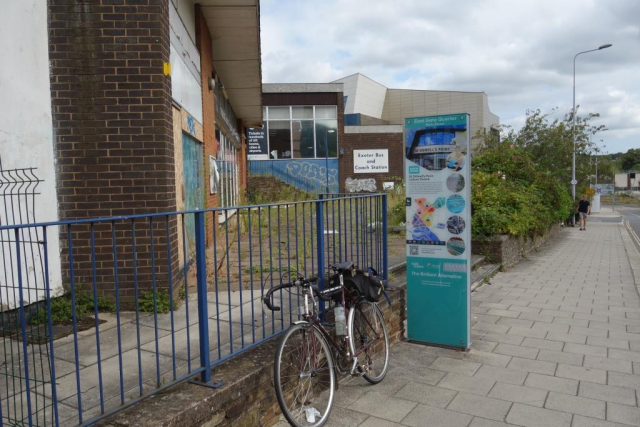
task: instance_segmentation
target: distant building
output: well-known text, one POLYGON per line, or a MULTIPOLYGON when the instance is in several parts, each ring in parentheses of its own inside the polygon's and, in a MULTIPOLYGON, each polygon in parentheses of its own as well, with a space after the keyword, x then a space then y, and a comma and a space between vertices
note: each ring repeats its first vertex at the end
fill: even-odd
POLYGON ((331 83, 317 84, 263 84, 264 121, 262 129, 249 129, 248 148, 249 171, 251 175, 271 176, 304 190, 314 192, 338 192, 378 191, 388 188, 403 177, 404 148, 403 137, 404 118, 422 116, 457 113, 468 113, 471 117, 471 136, 497 130, 499 118, 489 110, 487 94, 480 92, 456 92, 389 89, 361 74, 355 74, 331 83))
POLYGON ((345 126, 361 126, 387 124, 396 125, 404 125, 404 118, 459 113, 466 113, 470 114, 472 145, 478 144, 472 139, 477 135, 496 130, 500 123, 498 116, 490 111, 488 97, 484 92, 443 91, 404 89, 390 89, 360 73, 357 73, 335 81, 335 83, 343 83, 343 92, 345 107, 345 126))
POLYGON ((640 192, 640 170, 635 172, 631 172, 621 173, 615 174, 615 185, 616 191, 627 191, 640 192))

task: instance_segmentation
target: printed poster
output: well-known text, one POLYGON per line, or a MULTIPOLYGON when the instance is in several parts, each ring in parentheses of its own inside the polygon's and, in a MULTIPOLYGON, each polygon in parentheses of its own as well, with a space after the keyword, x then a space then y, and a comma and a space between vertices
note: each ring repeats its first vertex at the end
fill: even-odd
POLYGON ((405 130, 406 234, 408 297, 408 334, 410 340, 433 344, 467 349, 470 343, 471 209, 470 181, 471 177, 469 119, 468 113, 447 115, 411 118, 405 119, 405 130))

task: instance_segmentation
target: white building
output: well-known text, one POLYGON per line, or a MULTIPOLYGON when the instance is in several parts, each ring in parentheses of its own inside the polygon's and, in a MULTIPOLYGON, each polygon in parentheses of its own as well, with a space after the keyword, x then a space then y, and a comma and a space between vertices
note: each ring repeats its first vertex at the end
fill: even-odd
POLYGON ((500 119, 490 111, 487 93, 481 92, 440 91, 429 90, 391 89, 359 73, 336 80, 335 83, 343 83, 345 110, 345 126, 384 125, 382 124, 403 125, 405 118, 446 114, 469 113, 471 122, 471 134, 472 138, 479 133, 483 134, 497 128, 500 119))
POLYGON ((635 172, 619 173, 615 175, 615 183, 616 191, 625 191, 640 192, 640 171, 635 172))
MULTIPOLYGON (((5 55, 5 62, 0 69, 0 87, 5 107, 0 115, 0 194, 7 209, 0 212, 0 226, 25 223, 57 221, 58 217, 52 122, 47 23, 47 2, 39 0, 3 2, 3 11, 0 15, 0 49, 5 55), (29 184, 23 182, 38 178, 41 182, 29 184)), ((24 253, 22 267, 24 287, 30 289, 30 294, 23 297, 25 301, 33 301, 43 297, 43 247, 36 242, 44 240, 40 229, 20 231, 20 240, 26 242, 21 248, 24 253), (39 284, 36 292, 34 282, 39 284)), ((17 304, 15 287, 16 271, 15 258, 9 255, 15 249, 15 237, 12 231, 2 231, 0 237, 0 310, 17 304)), ((54 295, 62 290, 59 237, 57 227, 49 227, 47 233, 49 260, 49 286, 54 295)))

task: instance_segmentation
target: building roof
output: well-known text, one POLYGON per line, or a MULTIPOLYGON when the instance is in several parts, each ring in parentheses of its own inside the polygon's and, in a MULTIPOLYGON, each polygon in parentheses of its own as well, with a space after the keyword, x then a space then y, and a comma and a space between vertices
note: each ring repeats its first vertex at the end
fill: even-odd
POLYGON ((212 40, 213 61, 216 72, 221 78, 236 116, 244 122, 246 126, 254 126, 262 124, 262 85, 260 35, 260 7, 259 0, 196 0, 200 5, 210 31, 212 40))
POLYGON ((468 91, 446 90, 422 89, 397 88, 391 88, 363 74, 359 72, 354 73, 341 78, 333 81, 333 83, 340 82, 351 77, 358 76, 369 80, 379 85, 384 87, 388 90, 402 90, 419 91, 442 92, 446 92, 469 93, 486 93, 483 91, 468 91))
POLYGON ((334 92, 343 92, 343 83, 266 83, 262 85, 262 93, 311 93, 334 92))

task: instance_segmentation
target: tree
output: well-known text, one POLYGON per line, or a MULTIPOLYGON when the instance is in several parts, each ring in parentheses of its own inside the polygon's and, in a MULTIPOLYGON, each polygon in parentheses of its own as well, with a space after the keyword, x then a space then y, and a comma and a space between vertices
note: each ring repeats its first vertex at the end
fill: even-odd
POLYGON ((472 217, 472 231, 474 236, 488 236, 505 233, 522 236, 542 234, 551 226, 567 219, 573 210, 571 197, 567 188, 557 178, 534 162, 523 148, 510 145, 496 145, 485 149, 473 158, 472 203, 474 210, 472 217))
MULTIPOLYGON (((618 166, 615 161, 609 159, 604 156, 598 156, 598 163, 597 167, 598 177, 598 183, 613 183, 615 175, 619 171, 618 166)), ((595 160, 593 166, 593 171, 592 173, 595 177, 595 160)))
POLYGON ((640 166, 640 149, 629 149, 625 154, 621 156, 621 170, 627 171, 636 170, 638 164, 640 166))
MULTIPOLYGON (((556 110, 544 114, 538 110, 527 110, 525 123, 523 127, 517 131, 504 125, 501 129, 501 134, 499 138, 490 133, 483 137, 486 148, 500 147, 507 148, 512 147, 521 149, 543 170, 548 172, 569 188, 572 177, 572 154, 574 149, 573 118, 573 112, 568 113, 561 119, 550 117, 556 110)), ((600 115, 591 113, 584 117, 576 115, 575 131, 576 169, 576 178, 578 182, 577 196, 587 189, 589 184, 589 177, 595 173, 595 169, 590 162, 590 157, 596 146, 591 141, 597 133, 606 130, 605 125, 595 126, 590 122, 600 115)))

